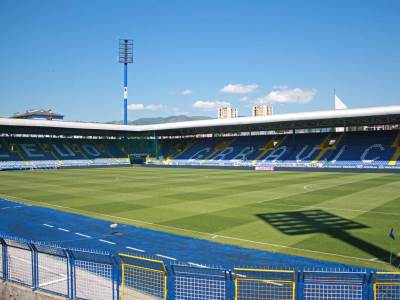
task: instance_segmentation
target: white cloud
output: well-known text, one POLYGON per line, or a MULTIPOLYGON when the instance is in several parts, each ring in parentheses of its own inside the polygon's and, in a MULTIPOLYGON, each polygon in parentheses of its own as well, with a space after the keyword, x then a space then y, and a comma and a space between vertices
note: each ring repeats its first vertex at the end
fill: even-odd
POLYGON ((193 94, 192 90, 188 89, 187 89, 183 91, 182 92, 181 94, 185 96, 189 96, 193 94))
POLYGON ((216 109, 220 107, 226 106, 230 106, 230 103, 225 101, 207 101, 199 100, 194 103, 193 102, 193 107, 198 109, 203 110, 210 111, 216 109))
POLYGON ((147 104, 136 103, 132 104, 129 104, 128 107, 129 110, 137 110, 135 111, 142 110, 154 110, 152 111, 159 110, 160 110, 165 107, 161 104, 147 104))
POLYGON ((311 101, 315 96, 317 94, 317 90, 315 89, 304 90, 300 88, 291 89, 287 86, 281 86, 279 87, 275 87, 270 93, 263 97, 258 98, 256 102, 263 103, 307 103, 311 101))
POLYGON ((243 102, 247 102, 249 99, 249 97, 247 96, 240 98, 240 101, 243 102))
POLYGON ((219 91, 226 93, 237 94, 245 94, 253 92, 258 88, 258 85, 256 84, 250 84, 246 85, 242 84, 229 84, 225 86, 219 91))

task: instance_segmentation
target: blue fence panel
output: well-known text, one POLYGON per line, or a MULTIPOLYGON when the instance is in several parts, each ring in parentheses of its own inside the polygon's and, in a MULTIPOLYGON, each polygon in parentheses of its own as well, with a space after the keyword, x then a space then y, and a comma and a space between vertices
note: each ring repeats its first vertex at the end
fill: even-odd
POLYGON ((374 300, 385 300, 400 299, 400 272, 377 272, 376 275, 374 285, 374 300))
POLYGON ((34 254, 29 244, 21 242, 5 239, 5 242, 7 246, 7 279, 10 281, 25 285, 34 288, 34 270, 33 266, 34 254))
POLYGON ((100 300, 105 299, 116 299, 116 291, 115 264, 111 255, 107 254, 96 253, 74 250, 68 250, 72 267, 71 269, 73 282, 72 293, 75 298, 80 299, 98 299, 100 300))
POLYGON ((368 299, 368 292, 365 283, 367 274, 360 272, 343 272, 309 271, 303 272, 303 298, 306 300, 325 300, 335 299, 358 300, 368 299))
POLYGON ((36 267, 37 271, 37 287, 42 290, 63 296, 68 297, 70 293, 69 292, 70 281, 68 259, 66 252, 60 248, 41 245, 34 245, 35 249, 37 252, 37 263, 36 267))
MULTIPOLYGON (((289 270, 236 268, 232 271, 221 268, 203 267, 176 263, 167 266, 167 281, 168 299, 189 300, 216 300, 235 299, 234 287, 238 289, 236 295, 238 299, 266 299, 327 300, 339 299, 350 300, 400 300, 400 272, 374 272, 363 270, 336 271, 328 270, 299 270, 295 271, 289 270)), ((6 280, 40 290, 63 296, 69 299, 113 299, 117 300, 121 299, 119 292, 121 281, 121 272, 122 260, 108 253, 103 253, 84 250, 68 250, 53 245, 35 244, 16 238, 7 237, 0 240, 0 278, 6 280)))
POLYGON ((5 246, 4 245, 3 240, 0 240, 0 279, 5 279, 4 274, 4 264, 5 258, 4 260, 3 254, 4 250, 3 250, 5 246))
POLYGON ((201 268, 197 267, 180 265, 173 265, 174 287, 173 286, 174 299, 185 300, 206 300, 210 299, 219 300, 226 300, 228 293, 227 289, 228 285, 229 273, 223 269, 201 268))

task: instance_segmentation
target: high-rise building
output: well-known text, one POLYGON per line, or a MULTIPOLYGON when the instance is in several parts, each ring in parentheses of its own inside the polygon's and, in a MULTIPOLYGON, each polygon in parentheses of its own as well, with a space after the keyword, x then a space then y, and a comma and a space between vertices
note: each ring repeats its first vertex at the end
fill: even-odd
POLYGON ((272 106, 268 105, 254 105, 252 109, 252 115, 255 116, 265 116, 272 115, 273 113, 273 111, 272 106))
POLYGON ((226 119, 235 118, 238 116, 238 112, 237 108, 233 108, 228 106, 229 107, 220 107, 218 110, 218 118, 221 119, 226 119))

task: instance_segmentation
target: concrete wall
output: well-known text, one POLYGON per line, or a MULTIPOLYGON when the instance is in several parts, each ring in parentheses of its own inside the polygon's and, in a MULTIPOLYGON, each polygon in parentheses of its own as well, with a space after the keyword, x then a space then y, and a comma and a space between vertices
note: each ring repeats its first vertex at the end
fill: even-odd
POLYGON ((0 300, 65 300, 66 298, 53 295, 49 294, 39 291, 32 291, 32 289, 23 286, 8 282, 0 282, 0 300))

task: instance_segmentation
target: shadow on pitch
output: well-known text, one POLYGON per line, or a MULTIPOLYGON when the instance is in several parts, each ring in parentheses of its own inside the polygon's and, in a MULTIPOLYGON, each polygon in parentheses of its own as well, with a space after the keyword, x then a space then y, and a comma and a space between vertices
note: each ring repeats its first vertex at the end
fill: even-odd
MULTIPOLYGON (((389 262, 390 256, 390 252, 352 235, 347 231, 350 230, 368 228, 368 226, 321 210, 308 210, 306 211, 300 211, 275 213, 257 214, 258 217, 283 233, 287 235, 298 235, 318 233, 325 234, 342 241, 367 253, 379 259, 379 260, 389 262)), ((395 260, 395 256, 393 256, 392 263, 397 265, 399 262, 395 260)))

